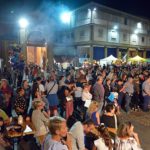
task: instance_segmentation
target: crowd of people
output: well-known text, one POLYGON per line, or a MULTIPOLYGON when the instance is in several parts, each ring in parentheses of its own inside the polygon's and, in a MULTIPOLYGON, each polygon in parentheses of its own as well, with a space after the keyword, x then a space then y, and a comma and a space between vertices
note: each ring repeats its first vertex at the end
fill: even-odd
MULTIPOLYGON (((113 65, 107 66, 92 65, 85 68, 80 68, 76 69, 72 66, 63 71, 48 69, 44 71, 39 67, 34 65, 25 67, 24 72, 20 72, 15 70, 9 70, 6 67, 1 70, 0 95, 0 149, 13 149, 11 141, 8 140, 5 135, 5 130, 8 124, 11 124, 12 118, 18 117, 22 116, 24 121, 28 121, 33 124, 35 131, 34 133, 35 145, 38 145, 33 149, 52 150, 114 150, 112 149, 121 150, 141 150, 140 140, 139 142, 138 134, 134 132, 134 125, 130 122, 124 122, 119 119, 121 114, 124 113, 129 116, 132 111, 149 111, 150 105, 150 65, 127 65, 117 66, 113 65)), ((21 150, 21 145, 23 142, 19 143, 21 150)))

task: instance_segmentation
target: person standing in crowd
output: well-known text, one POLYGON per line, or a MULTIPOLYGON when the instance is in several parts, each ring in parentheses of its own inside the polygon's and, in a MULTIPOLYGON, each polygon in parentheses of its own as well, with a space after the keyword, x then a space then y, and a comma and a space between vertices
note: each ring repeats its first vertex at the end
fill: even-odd
POLYGON ((87 141, 85 140, 87 139, 86 136, 88 133, 95 129, 94 123, 91 119, 87 119, 89 120, 85 120, 82 124, 80 121, 78 121, 72 125, 71 130, 70 128, 69 133, 71 133, 72 149, 73 150, 85 150, 86 145, 88 145, 87 141))
POLYGON ((27 108, 28 110, 27 106, 27 102, 24 97, 24 95, 25 93, 23 88, 21 87, 17 89, 17 95, 14 102, 14 109, 18 116, 19 115, 23 115, 25 118, 27 115, 27 108))
POLYGON ((107 104, 109 95, 110 95, 111 91, 111 81, 108 77, 106 80, 106 84, 104 85, 105 93, 104 95, 105 99, 104 100, 105 104, 107 104))
POLYGON ((85 85, 84 83, 84 86, 82 94, 82 105, 81 105, 83 109, 84 117, 85 119, 86 115, 86 112, 90 105, 92 100, 92 94, 90 93, 91 85, 86 83, 85 85))
POLYGON ((107 104, 107 105, 105 109, 106 112, 101 116, 101 123, 104 123, 107 128, 113 128, 117 130, 118 128, 119 122, 118 118, 115 113, 115 106, 112 104, 107 104))
POLYGON ((43 146, 43 150, 73 150, 72 148, 72 144, 70 139, 70 135, 66 132, 68 132, 67 128, 66 121, 65 119, 57 116, 55 116, 51 118, 48 124, 49 124, 48 126, 51 136, 49 139, 47 137, 47 141, 44 141, 43 146))
POLYGON ((100 104, 96 101, 92 101, 87 111, 87 115, 91 120, 92 118, 92 120, 96 126, 100 125, 100 115, 98 111, 99 105, 100 104))
POLYGON ((135 77, 134 80, 134 92, 132 101, 133 105, 132 107, 134 108, 131 108, 135 111, 139 110, 140 98, 140 82, 138 77, 135 77))
POLYGON ((124 91, 123 82, 121 79, 118 79, 116 86, 116 88, 118 95, 118 102, 120 109, 122 107, 122 103, 125 95, 124 91))
POLYGON ((134 126, 130 123, 132 122, 128 122, 128 123, 121 124, 118 130, 116 141, 116 150, 142 150, 140 144, 138 136, 138 134, 134 132, 134 126))
POLYGON ((50 112, 48 99, 44 96, 40 94, 42 93, 38 91, 35 93, 35 99, 34 97, 33 101, 38 101, 36 100, 40 101, 39 100, 44 102, 44 110, 46 113, 44 114, 48 117, 50 117, 50 112))
POLYGON ((81 102, 82 102, 81 98, 82 96, 82 92, 83 90, 81 85, 76 83, 74 94, 74 108, 75 110, 79 107, 81 106, 81 102))
POLYGON ((101 125, 97 127, 97 129, 99 133, 99 135, 98 135, 96 140, 94 140, 94 146, 92 150, 113 150, 114 144, 113 146, 113 142, 110 135, 108 129, 104 126, 106 125, 102 124, 101 125))
POLYGON ((142 85, 142 92, 144 99, 143 109, 144 111, 148 111, 150 106, 149 107, 150 103, 150 74, 148 78, 147 79, 147 80, 144 81, 142 85))
POLYGON ((35 128, 35 135, 37 138, 40 144, 42 145, 45 137, 48 132, 48 128, 46 124, 47 124, 49 120, 47 116, 46 112, 43 111, 44 107, 44 105, 45 105, 43 101, 39 100, 34 100, 32 106, 33 104, 33 110, 34 108, 32 115, 32 122, 35 128))
POLYGON ((74 88, 74 82, 70 82, 68 83, 67 84, 67 88, 65 88, 64 93, 64 97, 65 97, 64 101, 65 113, 65 118, 68 119, 68 117, 72 115, 74 110, 73 104, 74 98, 73 100, 74 88))
POLYGON ((61 76, 59 80, 59 89, 61 89, 61 87, 65 85, 65 76, 61 76))
POLYGON ((47 98, 49 103, 50 109, 50 113, 51 111, 53 115, 58 115, 58 108, 57 108, 59 104, 59 103, 57 95, 58 89, 58 85, 56 81, 56 77, 55 75, 51 75, 49 79, 46 83, 45 86, 45 90, 47 93, 47 98))
POLYGON ((11 112, 12 104, 13 91, 8 82, 6 79, 1 79, 1 83, 0 88, 1 96, 3 97, 0 102, 1 104, 0 108, 1 107, 9 116, 11 116, 11 112))
POLYGON ((35 94, 38 90, 39 92, 39 86, 38 82, 40 82, 41 78, 42 77, 37 77, 37 78, 33 80, 32 91, 32 99, 36 98, 35 97, 35 94))
POLYGON ((104 94, 105 92, 104 87, 102 83, 103 83, 103 77, 102 76, 98 76, 97 78, 97 82, 94 84, 93 89, 93 99, 98 102, 99 102, 99 111, 101 114, 103 106, 104 102, 104 94))
POLYGON ((133 78, 131 77, 129 77, 127 81, 127 83, 126 81, 124 85, 125 99, 125 110, 128 114, 130 110, 130 105, 131 101, 134 91, 133 78))
POLYGON ((22 87, 23 88, 25 93, 24 96, 25 99, 27 104, 27 108, 29 108, 30 103, 31 91, 31 86, 30 88, 29 84, 27 80, 23 80, 22 87))

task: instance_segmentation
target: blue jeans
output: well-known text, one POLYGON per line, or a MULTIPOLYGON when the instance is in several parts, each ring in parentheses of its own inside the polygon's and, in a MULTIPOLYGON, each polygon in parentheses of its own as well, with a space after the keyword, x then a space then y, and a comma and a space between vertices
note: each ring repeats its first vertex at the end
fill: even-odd
POLYGON ((147 95, 145 96, 144 97, 143 109, 144 111, 148 110, 148 105, 150 105, 150 96, 147 95))
POLYGON ((125 108, 126 112, 129 112, 130 108, 131 99, 132 97, 128 95, 130 94, 125 94, 125 108))

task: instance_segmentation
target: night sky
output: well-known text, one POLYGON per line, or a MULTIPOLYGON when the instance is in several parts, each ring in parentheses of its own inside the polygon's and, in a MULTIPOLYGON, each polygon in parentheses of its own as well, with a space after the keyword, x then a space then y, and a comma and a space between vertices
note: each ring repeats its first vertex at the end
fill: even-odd
MULTIPOLYGON (((41 5, 49 3, 58 4, 63 4, 68 6, 71 10, 81 6, 89 2, 91 2, 91 0, 0 0, 0 15, 6 15, 10 13, 14 13, 18 14, 18 12, 23 13, 28 13, 39 9, 41 5)), ((150 19, 150 1, 148 0, 93 0, 93 2, 97 2, 97 3, 105 5, 116 9, 121 10, 125 12, 130 13, 134 15, 139 16, 150 19)))

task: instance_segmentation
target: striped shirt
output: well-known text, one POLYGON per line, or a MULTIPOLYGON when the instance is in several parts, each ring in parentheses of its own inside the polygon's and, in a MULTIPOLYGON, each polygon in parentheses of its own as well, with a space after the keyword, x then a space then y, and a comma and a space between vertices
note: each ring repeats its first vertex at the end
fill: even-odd
POLYGON ((56 81, 49 81, 51 82, 46 82, 45 89, 48 93, 46 94, 57 94, 58 89, 58 85, 56 81), (51 92, 50 90, 51 88, 51 92), (54 84, 55 84, 55 85, 54 86, 54 84), (50 91, 50 92, 49 93, 49 91, 50 91))

